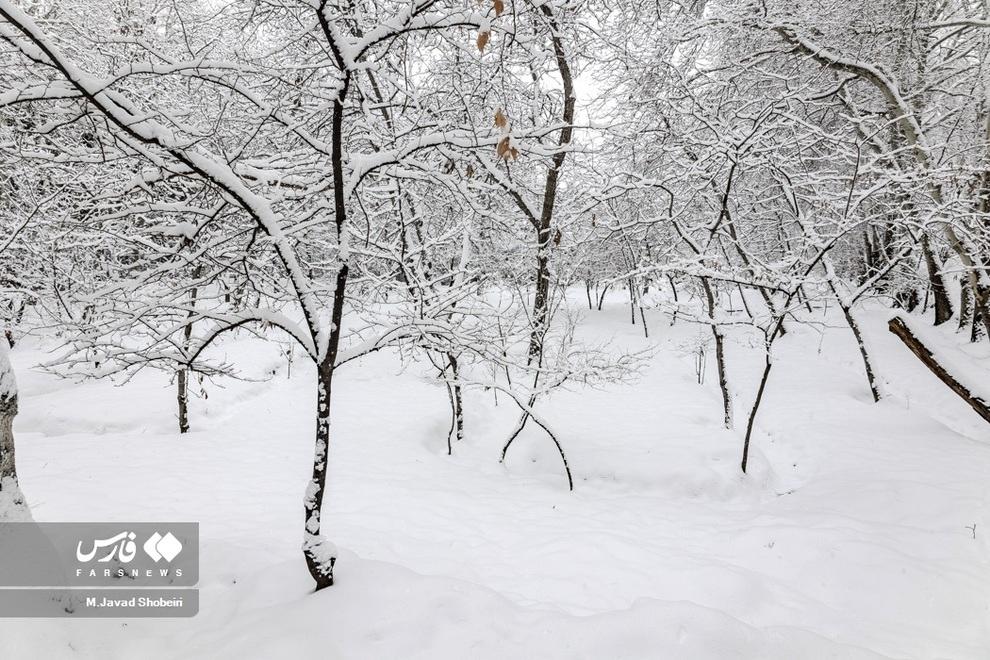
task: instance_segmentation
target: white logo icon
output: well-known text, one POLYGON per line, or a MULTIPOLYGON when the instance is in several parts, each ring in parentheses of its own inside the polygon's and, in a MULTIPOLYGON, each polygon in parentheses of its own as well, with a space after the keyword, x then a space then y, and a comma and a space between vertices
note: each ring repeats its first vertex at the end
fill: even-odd
POLYGON ((130 563, 136 554, 136 546, 134 542, 136 535, 132 532, 125 531, 106 539, 100 539, 94 540, 92 550, 85 554, 82 549, 82 541, 78 542, 76 556, 79 562, 88 562, 93 560, 101 549, 111 548, 109 552, 96 561, 101 562, 110 562, 115 556, 123 563, 130 563))
POLYGON ((163 559, 170 562, 180 553, 183 547, 180 541, 170 532, 163 536, 156 532, 145 542, 143 548, 146 554, 157 563, 163 559))

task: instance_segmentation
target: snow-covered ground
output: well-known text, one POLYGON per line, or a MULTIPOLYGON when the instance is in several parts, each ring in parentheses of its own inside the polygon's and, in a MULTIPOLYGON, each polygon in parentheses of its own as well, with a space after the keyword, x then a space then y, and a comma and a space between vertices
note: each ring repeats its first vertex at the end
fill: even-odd
MULTIPOLYGON (((927 371, 885 328, 882 309, 862 316, 891 398, 873 405, 851 335, 835 315, 827 328, 797 327, 776 344, 777 359, 754 439, 750 475, 739 474, 742 433, 723 430, 713 359, 704 386, 697 383, 690 346, 706 330, 648 311, 652 339, 645 340, 618 294, 604 312, 587 311, 580 334, 626 349, 656 348, 640 379, 606 389, 559 392, 539 407, 560 431, 577 483, 570 494, 551 443, 538 429, 529 427, 500 466, 498 451, 515 418, 515 408, 491 392, 471 391, 466 398, 466 440, 446 456, 447 400, 443 386, 415 368, 402 368, 393 354, 379 353, 343 367, 338 384, 325 530, 341 548, 336 586, 314 595, 300 552, 302 499, 312 455, 313 373, 300 359, 289 378, 276 346, 243 338, 223 348, 250 375, 277 372, 268 382, 223 381, 192 405, 192 433, 181 437, 174 431, 174 392, 162 374, 145 373, 124 387, 64 381, 29 368, 45 357, 41 340, 28 338, 12 353, 21 386, 21 412, 16 422, 21 483, 37 520, 189 520, 201 522, 201 612, 191 620, 0 620, 0 659, 75 658, 692 658, 987 658, 990 653, 990 428, 927 371)), ((755 339, 736 329, 728 351, 738 426, 743 428, 763 360, 755 339)), ((989 365, 987 346, 953 348, 951 331, 938 331, 957 361, 989 365)))

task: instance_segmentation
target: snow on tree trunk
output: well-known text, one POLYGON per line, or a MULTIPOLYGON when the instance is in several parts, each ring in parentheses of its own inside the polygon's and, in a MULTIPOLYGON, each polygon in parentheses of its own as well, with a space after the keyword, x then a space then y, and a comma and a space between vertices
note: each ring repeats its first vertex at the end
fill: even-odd
POLYGON ((333 585, 333 569, 337 556, 336 546, 321 535, 321 517, 326 478, 330 433, 330 397, 332 378, 332 368, 325 369, 322 364, 318 374, 318 390, 316 420, 316 442, 312 477, 307 487, 304 500, 305 525, 303 550, 308 569, 316 584, 316 591, 333 585))
MULTIPOLYGON (((944 281, 941 269, 931 248, 927 233, 922 233, 920 241, 929 279, 930 286, 934 296, 935 310, 935 325, 939 325, 949 320, 953 314, 952 305, 944 281)), ((962 285, 963 292, 967 290, 965 285, 962 285)))
POLYGON ((17 521, 30 519, 30 514, 18 484, 16 471, 13 429, 13 421, 18 411, 18 394, 12 365, 9 356, 9 346, 5 338, 0 338, 0 521, 17 521))
POLYGON ((177 396, 178 418, 179 430, 180 434, 185 434, 190 430, 188 411, 188 369, 179 369, 177 376, 177 396))
POLYGON ((883 395, 882 387, 876 376, 875 370, 872 364, 864 337, 858 323, 852 313, 852 310, 840 297, 839 302, 840 307, 856 341, 863 363, 868 382, 874 402, 879 402, 883 395))
POLYGON ((728 430, 733 427, 732 402, 728 381, 724 342, 724 334, 716 321, 717 313, 717 299, 708 278, 701 277, 700 280, 706 297, 708 314, 711 321, 711 329, 715 344, 718 374, 723 406, 723 424, 728 430))
POLYGON ((4 338, 0 343, 0 480, 12 479, 16 481, 16 474, 13 432, 12 428, 13 420, 18 411, 18 394, 12 365, 9 358, 9 347, 7 342, 4 338))

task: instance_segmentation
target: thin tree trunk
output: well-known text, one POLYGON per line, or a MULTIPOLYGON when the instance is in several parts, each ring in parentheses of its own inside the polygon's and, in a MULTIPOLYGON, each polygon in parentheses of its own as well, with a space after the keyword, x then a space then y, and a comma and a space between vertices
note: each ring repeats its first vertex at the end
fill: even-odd
POLYGON ((636 303, 635 299, 636 295, 636 291, 634 283, 631 277, 628 284, 629 290, 629 297, 630 307, 631 321, 632 325, 636 325, 636 303))
POLYGON ((184 434, 189 431, 188 402, 188 379, 189 373, 186 368, 181 368, 177 374, 177 389, 178 421, 180 434, 184 434))
POLYGON ((597 309, 598 311, 602 311, 604 299, 607 292, 611 284, 606 284, 601 290, 599 297, 598 296, 597 309))
MULTIPOLYGON (((537 219, 527 209, 527 214, 537 233, 537 256, 536 283, 532 317, 533 324, 528 353, 527 363, 541 367, 544 348, 543 342, 549 328, 550 318, 550 256, 553 245, 552 230, 555 204, 560 174, 566 159, 568 146, 572 138, 576 98, 573 83, 573 77, 561 35, 560 24, 551 5, 543 4, 538 7, 548 21, 551 30, 550 39, 563 89, 564 102, 561 119, 563 124, 557 143, 557 151, 553 156, 545 180, 541 210, 537 219)), ((536 393, 531 396, 528 410, 524 409, 517 426, 503 448, 502 457, 503 462, 507 450, 525 425, 536 400, 536 393)), ((561 454, 571 490, 574 484, 559 439, 536 418, 535 421, 548 432, 561 454)), ((537 370, 534 377, 533 388, 535 392, 541 372, 537 370)))
POLYGON ((797 296, 798 302, 804 305, 809 314, 813 313, 813 310, 807 297, 803 293, 803 287, 799 287, 797 296))
POLYGON ((454 382, 450 387, 451 392, 452 414, 452 429, 455 433, 456 440, 459 441, 463 440, 464 434, 464 427, 462 389, 459 380, 459 364, 455 355, 448 352, 447 356, 449 368, 454 382))
MULTIPOLYGON (((189 381, 191 373, 188 367, 183 367, 177 373, 177 398, 179 431, 181 435, 188 432, 190 428, 189 422, 188 401, 189 381)), ((189 319, 194 316, 198 295, 198 287, 193 286, 190 291, 190 309, 187 315, 187 324, 183 330, 183 351, 188 352, 192 335, 193 326, 189 319)), ((198 265, 194 270, 192 274, 194 281, 202 277, 204 266, 198 265)))
POLYGON ((724 417, 723 421, 725 428, 731 429, 733 424, 732 405, 731 396, 728 384, 726 363, 724 347, 724 336, 720 329, 714 324, 712 328, 715 340, 717 371, 718 369, 719 384, 722 397, 724 417))
POLYGON ((549 292, 550 278, 549 265, 550 237, 550 226, 548 217, 547 224, 541 224, 538 236, 536 279, 535 293, 533 307, 533 325, 531 333, 528 355, 528 361, 539 364, 542 360, 543 342, 546 333, 549 320, 549 292))
POLYGON ((672 276, 668 274, 667 277, 671 287, 675 307, 672 316, 670 325, 673 326, 676 322, 678 312, 679 300, 678 293, 675 282, 672 276))
POLYGON ((879 402, 882 396, 870 359, 860 328, 852 313, 850 308, 844 304, 842 300, 837 296, 841 308, 845 318, 856 340, 863 362, 871 393, 875 402, 879 402))
POLYGON ((739 292, 741 299, 743 307, 749 317, 752 319, 753 315, 745 296, 745 293, 741 284, 737 284, 737 288, 739 292))
MULTIPOLYGON (((337 554, 335 546, 322 535, 322 514, 330 440, 331 400, 333 378, 341 336, 343 310, 349 270, 345 255, 336 276, 330 322, 325 354, 319 355, 317 362, 317 397, 315 443, 312 475, 304 497, 304 532, 302 548, 307 567, 316 584, 317 591, 332 585, 334 580, 333 572, 337 554)), ((346 237, 347 206, 344 173, 343 123, 344 117, 344 103, 350 83, 350 72, 342 56, 335 52, 337 64, 343 72, 337 97, 334 101, 331 122, 331 159, 334 200, 334 222, 338 246, 342 246, 346 237)), ((333 31, 323 10, 325 0, 320 5, 318 16, 323 30, 331 44, 333 31)), ((309 321, 315 344, 319 346, 316 318, 309 321)))
POLYGON ((447 436, 447 442, 448 456, 452 456, 452 440, 455 430, 457 413, 457 409, 452 387, 449 382, 445 383, 449 402, 451 409, 451 418, 450 425, 447 436))
POLYGON ((529 349, 529 361, 539 364, 542 360, 543 342, 549 322, 550 293, 550 274, 549 263, 552 246, 552 227, 559 177, 567 155, 566 149, 572 137, 576 98, 570 66, 560 33, 560 26, 552 8, 544 4, 539 7, 551 26, 551 42, 564 93, 564 104, 561 118, 563 125, 558 140, 558 149, 552 158, 545 180, 543 201, 537 225, 537 251, 536 290, 533 309, 533 326, 529 349))
POLYGON ((746 474, 748 463, 748 455, 750 444, 751 436, 755 420, 768 380, 772 366, 771 349, 769 342, 766 347, 765 362, 765 367, 763 371, 757 394, 747 422, 747 426, 741 463, 742 472, 746 474))
POLYGON ((853 316, 851 305, 840 295, 840 286, 830 261, 825 260, 824 264, 828 284, 842 311, 845 319, 855 338, 863 361, 868 382, 874 402, 878 402, 882 397, 881 389, 876 377, 862 333, 858 323, 853 316))
POLYGON ((716 353, 716 362, 718 371, 719 383, 723 405, 723 421, 725 428, 730 429, 733 423, 732 416, 732 402, 728 384, 724 344, 724 337, 716 317, 717 305, 714 293, 707 278, 700 278, 706 297, 711 330, 714 338, 716 353))
MULTIPOLYGON (((521 432, 523 431, 530 416, 528 412, 524 410, 521 414, 516 424, 503 447, 500 458, 500 462, 504 463, 508 450, 521 432)), ((536 401, 536 395, 532 394, 528 402, 528 406, 531 410, 536 401)))
POLYGON ((316 419, 316 441, 312 476, 304 500, 305 528, 303 550, 308 569, 316 584, 316 591, 333 585, 333 570, 336 559, 335 548, 321 534, 321 516, 326 479, 330 434, 330 410, 333 369, 331 364, 325 362, 318 367, 318 389, 316 419))
POLYGON ((518 400, 512 397, 516 403, 523 411, 507 441, 504 446, 501 454, 500 463, 504 463, 508 449, 525 427, 528 420, 532 418, 547 434, 553 442, 562 461, 568 483, 568 487, 570 491, 574 490, 573 478, 566 455, 560 442, 553 430, 537 417, 530 413, 537 399, 537 394, 531 394, 525 409, 518 400))
POLYGON ((332 385, 341 332, 341 326, 345 291, 349 267, 344 263, 337 275, 331 319, 331 331, 329 336, 327 354, 317 365, 317 399, 315 444, 312 475, 304 499, 305 529, 304 533, 303 552, 310 573, 316 583, 316 591, 333 585, 333 571, 336 560, 336 547, 322 536, 322 512, 329 455, 332 385))

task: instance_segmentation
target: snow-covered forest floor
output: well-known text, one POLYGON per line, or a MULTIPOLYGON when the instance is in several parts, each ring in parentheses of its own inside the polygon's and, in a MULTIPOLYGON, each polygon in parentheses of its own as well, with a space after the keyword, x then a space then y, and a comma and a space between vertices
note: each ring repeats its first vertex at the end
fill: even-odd
MULTIPOLYGON (((341 548, 336 585, 318 593, 299 558, 301 499, 312 457, 313 366, 301 358, 288 368, 276 344, 234 335, 219 347, 255 381, 219 380, 191 404, 192 433, 181 437, 175 432, 174 388, 160 372, 145 371, 125 386, 62 380, 31 367, 44 359, 51 338, 25 337, 12 354, 22 393, 16 424, 20 478, 36 520, 185 520, 201 522, 201 612, 190 620, 2 620, 3 660, 38 658, 781 658, 985 658, 990 648, 990 490, 990 428, 924 368, 885 327, 887 313, 878 308, 860 313, 890 397, 874 405, 850 331, 831 312, 823 325, 797 325, 774 346, 777 361, 757 424, 749 475, 739 473, 742 433, 725 431, 713 358, 704 385, 697 384, 692 346, 710 330, 647 310, 651 339, 630 322, 622 292, 616 292, 602 312, 585 310, 578 336, 626 350, 653 350, 639 379, 600 390, 573 388, 538 404, 560 433, 577 482, 570 494, 552 443, 537 427, 528 427, 502 466, 497 457, 518 410, 491 391, 467 390, 465 439, 446 456, 447 393, 434 376, 383 351, 342 368, 334 390, 335 414, 324 530, 341 548)), ((729 370, 736 396, 737 427, 743 426, 763 361, 761 344, 739 327, 729 329, 729 370)), ((968 345, 944 329, 942 350, 961 363, 988 360, 987 344, 968 345)), ((579 310, 583 292, 572 292, 571 306, 579 310)))

